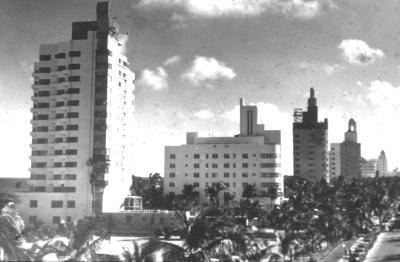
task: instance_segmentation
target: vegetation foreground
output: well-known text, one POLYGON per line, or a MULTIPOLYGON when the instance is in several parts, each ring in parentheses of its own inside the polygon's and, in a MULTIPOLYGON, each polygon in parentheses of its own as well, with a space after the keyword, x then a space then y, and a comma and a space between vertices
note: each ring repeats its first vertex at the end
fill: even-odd
POLYGON ((372 230, 374 223, 381 225, 383 220, 392 215, 400 195, 400 177, 380 177, 348 181, 341 178, 329 184, 324 181, 314 184, 302 179, 290 178, 285 184, 286 201, 268 213, 262 209, 258 202, 253 200, 254 195, 251 188, 245 189, 239 203, 234 203, 228 197, 222 207, 218 200, 219 188, 209 189, 210 207, 203 208, 198 205, 197 195, 192 186, 187 185, 180 196, 173 199, 165 199, 158 194, 148 194, 145 200, 151 206, 153 202, 159 205, 172 205, 181 224, 181 228, 164 228, 156 230, 154 237, 142 242, 132 240, 133 251, 127 249, 117 256, 108 254, 100 254, 99 247, 103 241, 109 241, 110 237, 103 223, 93 218, 81 220, 74 224, 60 224, 56 231, 38 224, 25 226, 24 222, 15 209, 15 197, 4 194, 0 194, 0 260, 5 261, 179 261, 234 261, 299 261, 314 261, 317 254, 328 247, 352 238, 361 233, 367 234, 372 230), (277 234, 276 241, 260 240, 256 233, 264 228, 274 229, 277 234), (182 237, 178 245, 176 241, 169 241, 172 234, 182 237))

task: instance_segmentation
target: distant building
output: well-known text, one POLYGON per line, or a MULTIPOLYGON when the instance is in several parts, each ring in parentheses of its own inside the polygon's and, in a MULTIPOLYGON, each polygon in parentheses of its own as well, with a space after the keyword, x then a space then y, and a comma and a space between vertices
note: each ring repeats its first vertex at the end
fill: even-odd
POLYGON ((329 160, 330 170, 330 178, 336 178, 341 175, 345 178, 353 179, 354 178, 358 179, 362 177, 361 164, 361 145, 357 141, 357 132, 356 123, 354 119, 350 119, 348 123, 348 129, 345 133, 344 140, 342 143, 331 143, 331 147, 329 160))
POLYGON ((376 172, 377 160, 375 159, 367 160, 363 158, 361 160, 361 177, 365 178, 368 177, 374 177, 376 176, 376 172))
POLYGON ((311 181, 318 181, 322 179, 329 181, 328 156, 329 158, 328 149, 328 120, 325 118, 324 122, 318 122, 318 111, 317 102, 313 88, 311 88, 308 103, 307 111, 303 112, 302 109, 295 109, 294 115, 293 132, 293 147, 294 169, 294 176, 299 176, 311 181))
POLYGON ((387 160, 386 157, 384 150, 382 150, 379 156, 377 162, 377 166, 376 168, 378 172, 379 177, 380 176, 387 176, 388 174, 387 160))
MULTIPOLYGON (((244 187, 248 184, 254 184, 257 196, 263 198, 269 204, 269 200, 265 198, 265 193, 271 185, 277 185, 279 190, 283 192, 283 178, 281 172, 281 135, 280 130, 264 130, 264 125, 257 124, 257 106, 244 106, 241 98, 240 103, 240 134, 233 137, 198 137, 196 133, 187 133, 186 145, 177 146, 165 146, 165 152, 164 193, 177 195, 181 194, 185 184, 193 184, 199 194, 201 203, 209 203, 205 191, 206 187, 221 182, 225 184, 227 192, 233 194, 236 200, 240 200, 244 187)), ((275 203, 279 202, 278 198, 275 203)))
POLYGON ((28 183, 29 179, 27 178, 0 178, 0 192, 4 193, 15 194, 20 191, 23 190, 27 190, 29 189, 29 185, 28 183))
POLYGON ((108 17, 108 2, 97 2, 97 17, 96 21, 72 22, 72 35, 70 40, 53 44, 40 44, 38 60, 34 65, 34 78, 32 102, 32 139, 31 150, 32 148, 29 188, 19 192, 19 208, 26 221, 31 224, 40 219, 47 224, 58 224, 61 220, 74 221, 86 216, 100 215, 104 211, 115 211, 119 209, 129 185, 132 159, 132 131, 134 107, 134 85, 135 75, 128 67, 127 57, 123 53, 123 44, 119 39, 118 25, 108 17))

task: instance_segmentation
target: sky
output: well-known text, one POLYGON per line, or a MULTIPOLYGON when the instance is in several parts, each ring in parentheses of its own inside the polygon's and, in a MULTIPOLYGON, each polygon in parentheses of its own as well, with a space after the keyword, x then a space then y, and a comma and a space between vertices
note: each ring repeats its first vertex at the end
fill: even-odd
MULTIPOLYGON (((329 143, 342 142, 350 117, 356 120, 362 156, 368 159, 378 157, 381 150, 386 152, 389 169, 398 168, 400 161, 400 87, 400 2, 395 0, 195 0, 112 0, 110 4, 110 14, 120 25, 121 33, 128 33, 125 52, 130 62, 130 69, 136 73, 136 94, 135 137, 134 175, 143 176, 157 172, 163 174, 164 146, 184 144, 186 132, 197 131, 200 136, 231 136, 239 132, 239 98, 244 97, 245 103, 257 105, 259 109, 259 122, 265 124, 266 129, 282 129, 282 173, 292 175, 292 116, 294 108, 305 108, 310 86, 315 87, 320 119, 329 118, 329 143)), ((70 40, 72 21, 94 20, 96 1, 60 0, 0 0, 0 126, 0 153, 3 177, 29 177, 30 131, 33 62, 38 60, 39 44, 70 40)))

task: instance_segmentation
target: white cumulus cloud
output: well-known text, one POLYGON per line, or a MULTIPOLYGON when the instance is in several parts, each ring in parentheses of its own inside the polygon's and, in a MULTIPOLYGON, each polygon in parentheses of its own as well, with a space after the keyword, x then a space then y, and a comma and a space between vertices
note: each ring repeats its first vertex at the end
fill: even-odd
POLYGON ((184 72, 181 78, 188 80, 197 86, 204 84, 208 87, 212 87, 212 82, 219 80, 225 79, 226 80, 230 80, 236 77, 236 74, 234 70, 226 65, 225 63, 216 59, 212 57, 208 57, 196 56, 191 67, 184 72))
POLYGON ((154 90, 160 90, 167 89, 168 87, 168 83, 167 78, 168 80, 168 75, 166 71, 161 67, 157 67, 156 70, 153 71, 149 69, 144 69, 138 82, 139 84, 150 88, 154 90))
POLYGON ((370 48, 367 43, 361 40, 353 39, 348 39, 342 41, 338 47, 342 50, 343 55, 347 62, 351 64, 362 65, 366 65, 374 63, 377 60, 383 57, 384 55, 383 51, 379 49, 370 48))
POLYGON ((207 109, 205 110, 201 110, 194 113, 194 116, 200 119, 210 119, 214 117, 214 113, 211 111, 207 109))
POLYGON ((315 17, 323 11, 327 9, 332 9, 336 7, 333 0, 200 0, 148 0, 143 0, 139 2, 139 6, 144 6, 149 7, 153 6, 180 7, 194 15, 209 17, 232 16, 240 16, 259 15, 266 12, 279 13, 298 18, 306 19, 315 17))
POLYGON ((178 55, 174 55, 176 56, 173 56, 165 60, 163 63, 164 66, 170 66, 179 64, 181 61, 181 57, 178 55))

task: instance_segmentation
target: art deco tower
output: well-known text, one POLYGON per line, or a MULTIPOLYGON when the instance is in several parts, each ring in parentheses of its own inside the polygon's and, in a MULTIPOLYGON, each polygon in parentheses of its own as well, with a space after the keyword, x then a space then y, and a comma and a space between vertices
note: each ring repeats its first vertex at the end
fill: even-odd
POLYGON ((32 113, 31 175, 29 192, 20 192, 20 208, 24 217, 31 223, 39 219, 47 223, 57 223, 61 220, 74 220, 87 216, 99 214, 103 211, 117 211, 129 187, 132 157, 132 130, 134 107, 134 73, 129 70, 127 59, 123 52, 118 25, 108 18, 108 2, 98 2, 97 7, 97 21, 76 22, 72 23, 72 35, 71 40, 54 44, 41 44, 39 52, 39 61, 34 64, 33 104, 32 113))
POLYGON ((328 173, 328 120, 325 118, 324 122, 318 122, 318 111, 317 102, 313 88, 311 88, 308 103, 307 111, 303 112, 302 109, 295 109, 294 115, 293 132, 293 147, 294 169, 294 176, 298 176, 313 181, 318 181, 323 178, 324 179, 329 180, 328 173))

